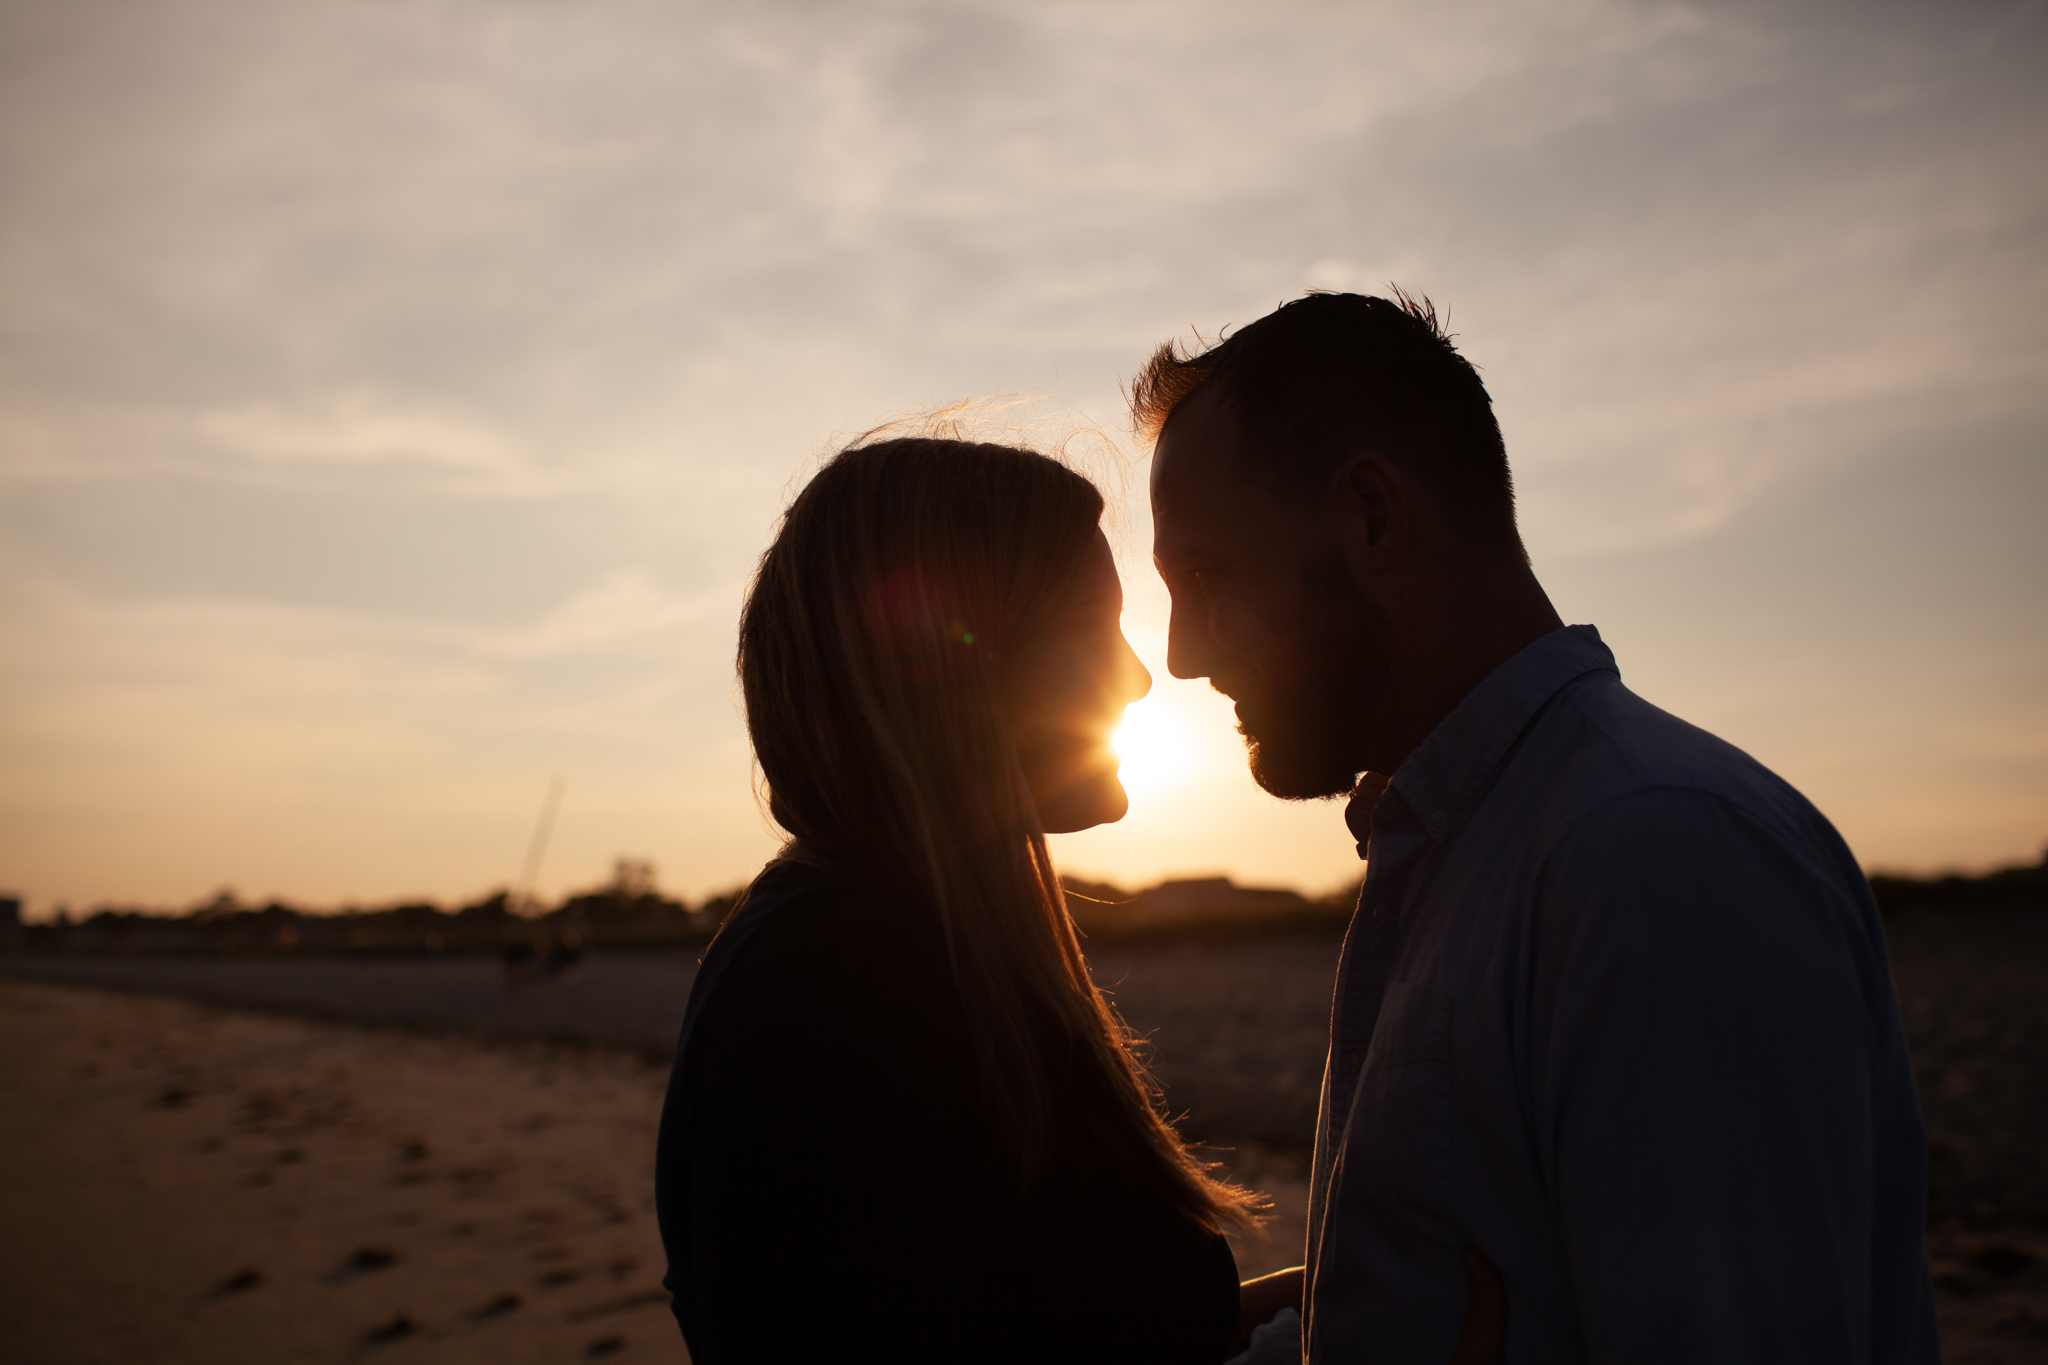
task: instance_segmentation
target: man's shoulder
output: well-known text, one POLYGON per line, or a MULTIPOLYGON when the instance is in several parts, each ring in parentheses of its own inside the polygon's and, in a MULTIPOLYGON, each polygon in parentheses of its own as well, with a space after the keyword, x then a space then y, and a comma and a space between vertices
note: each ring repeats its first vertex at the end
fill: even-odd
MULTIPOLYGON (((1572 778, 1582 789, 1582 811, 1653 793, 1690 793, 1709 802, 1725 804, 1789 836, 1802 834, 1819 815, 1810 802, 1784 779, 1739 747, 1646 701, 1611 675, 1595 675, 1579 681, 1561 693, 1551 724, 1558 732, 1553 741, 1572 751, 1572 778)), ((1689 802, 1668 803, 1679 809, 1689 802)))
POLYGON ((1574 844, 1582 854, 1592 845, 1625 845, 1639 857, 1660 848, 1682 864, 1772 849, 1846 892, 1860 893, 1863 879, 1849 850, 1823 814, 1787 781, 1734 744, 1653 705, 1609 675, 1585 678, 1563 691, 1545 721, 1543 743, 1550 771, 1529 776, 1551 787, 1546 845, 1574 844))

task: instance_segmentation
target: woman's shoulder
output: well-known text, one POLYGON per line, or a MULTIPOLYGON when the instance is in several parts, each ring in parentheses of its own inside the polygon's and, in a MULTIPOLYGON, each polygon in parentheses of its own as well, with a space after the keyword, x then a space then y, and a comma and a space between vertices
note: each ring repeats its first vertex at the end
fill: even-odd
POLYGON ((744 927, 745 942, 734 946, 740 957, 812 959, 835 951, 865 957, 878 953, 921 949, 943 941, 936 913, 913 892, 868 879, 792 861, 772 863, 751 885, 745 901, 734 917, 734 927, 744 927))
POLYGON ((855 1027, 885 1004, 893 1015, 906 1006, 933 1007, 951 996, 944 937, 935 912, 913 893, 788 860, 769 866, 750 888, 746 901, 714 942, 702 970, 716 974, 715 993, 706 1006, 726 1017, 763 1014, 791 1023, 833 1014, 855 1027))

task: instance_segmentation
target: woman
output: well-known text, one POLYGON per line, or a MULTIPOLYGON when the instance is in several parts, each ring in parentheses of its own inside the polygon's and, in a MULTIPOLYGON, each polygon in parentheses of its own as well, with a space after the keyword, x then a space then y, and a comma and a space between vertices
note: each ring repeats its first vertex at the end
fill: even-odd
POLYGON ((791 838, 710 949, 692 994, 661 1128, 657 1194, 675 1312, 696 1362, 838 1360, 1220 1362, 1239 1327, 1238 1277, 1219 1225, 1249 1220, 1253 1196, 1213 1178, 1162 1120, 1120 1026, 1090 981, 1043 837, 1121 819, 1127 805, 1106 740, 1125 707, 1151 686, 1120 630, 1121 588, 1099 523, 1103 499, 1085 478, 1030 450, 937 439, 893 439, 838 454, 795 499, 762 562, 741 617, 739 663, 748 723, 773 818, 791 838))

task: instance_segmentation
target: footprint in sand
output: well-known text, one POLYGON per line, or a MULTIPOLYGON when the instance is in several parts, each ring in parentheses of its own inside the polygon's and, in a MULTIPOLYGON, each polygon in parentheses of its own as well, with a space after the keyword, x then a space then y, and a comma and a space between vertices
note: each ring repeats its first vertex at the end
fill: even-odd
POLYGON ((249 1267, 241 1270, 222 1281, 213 1292, 216 1297, 244 1292, 262 1286, 265 1282, 266 1277, 260 1269, 249 1267))
POLYGON ((361 1341, 361 1346, 366 1349, 395 1342, 417 1334, 420 1330, 418 1324, 408 1315, 402 1312, 396 1314, 387 1322, 366 1332, 361 1341))
POLYGON ((473 1321, 485 1321, 505 1316, 519 1309, 523 1304, 523 1297, 516 1293, 506 1293, 495 1298, 470 1314, 473 1321))
POLYGON ((352 1279, 358 1276, 387 1269, 398 1263, 400 1257, 395 1251, 381 1247, 364 1247, 356 1250, 330 1278, 337 1283, 352 1279))

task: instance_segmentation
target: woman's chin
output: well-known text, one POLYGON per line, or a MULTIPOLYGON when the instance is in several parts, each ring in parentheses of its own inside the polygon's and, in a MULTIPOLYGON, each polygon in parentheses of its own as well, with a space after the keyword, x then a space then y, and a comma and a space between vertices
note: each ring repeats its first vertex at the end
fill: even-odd
POLYGON ((1047 834, 1073 833, 1120 821, 1128 812, 1128 796, 1113 771, 1105 780, 1092 785, 1088 790, 1071 792, 1049 810, 1041 810, 1041 824, 1047 834))

